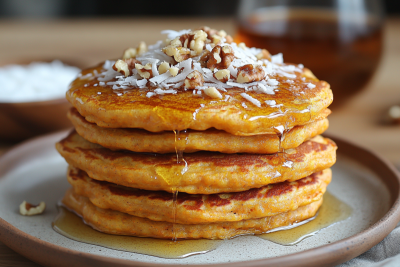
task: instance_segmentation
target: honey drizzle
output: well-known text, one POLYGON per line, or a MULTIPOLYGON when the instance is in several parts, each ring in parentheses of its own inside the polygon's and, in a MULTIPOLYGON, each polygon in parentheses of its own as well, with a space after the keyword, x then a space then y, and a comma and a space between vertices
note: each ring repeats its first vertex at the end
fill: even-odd
POLYGON ((59 213, 52 224, 54 230, 58 233, 68 238, 84 243, 100 246, 98 250, 102 251, 101 247, 104 247, 121 251, 136 253, 170 259, 184 258, 189 256, 201 254, 214 250, 224 241, 222 240, 209 240, 205 239, 195 240, 175 240, 148 238, 117 235, 107 234, 100 232, 85 224, 81 218, 60 204, 59 203, 58 208, 59 213))
MULTIPOLYGON (((188 136, 187 134, 187 130, 181 130, 183 131, 175 130, 177 131, 174 130, 175 141, 176 163, 178 165, 185 164, 185 165, 180 172, 175 174, 177 177, 181 177, 185 174, 188 169, 188 166, 186 161, 183 156, 184 151, 185 149, 188 136)), ((173 206, 172 210, 173 214, 173 225, 172 229, 173 233, 173 237, 172 239, 175 243, 177 240, 177 235, 175 227, 177 214, 177 209, 178 191, 177 187, 172 187, 171 190, 173 194, 173 206)))

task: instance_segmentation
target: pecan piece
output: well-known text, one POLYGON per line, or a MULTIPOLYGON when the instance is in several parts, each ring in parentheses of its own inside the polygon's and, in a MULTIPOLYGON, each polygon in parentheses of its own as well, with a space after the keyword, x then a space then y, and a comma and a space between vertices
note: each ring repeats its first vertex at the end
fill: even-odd
POLYGON ((230 65, 233 60, 234 60, 234 56, 233 49, 229 46, 224 46, 222 47, 218 45, 213 48, 211 52, 207 57, 207 67, 212 70, 216 69, 214 68, 221 69, 227 69, 230 65))
POLYGON ((204 79, 202 75, 199 71, 196 70, 192 72, 186 77, 184 84, 186 89, 194 89, 198 86, 202 86, 204 82, 204 79))
POLYGON ((246 83, 251 82, 258 81, 262 80, 265 76, 265 73, 262 67, 258 65, 254 66, 253 64, 248 64, 238 68, 237 82, 240 83, 246 83))

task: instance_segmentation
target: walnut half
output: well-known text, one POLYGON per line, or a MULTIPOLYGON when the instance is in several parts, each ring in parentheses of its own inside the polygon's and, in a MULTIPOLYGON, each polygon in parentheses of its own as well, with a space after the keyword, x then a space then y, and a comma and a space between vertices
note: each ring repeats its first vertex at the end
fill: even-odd
POLYGON ((201 61, 206 62, 208 68, 212 70, 216 69, 214 68, 221 69, 226 69, 228 68, 235 57, 234 56, 233 49, 229 46, 224 46, 222 47, 218 45, 213 48, 211 52, 205 55, 201 58, 201 61))
POLYGON ((33 205, 25 201, 24 201, 20 204, 19 208, 20 214, 23 215, 28 216, 40 214, 44 212, 45 208, 46 207, 45 202, 41 201, 39 205, 33 205))

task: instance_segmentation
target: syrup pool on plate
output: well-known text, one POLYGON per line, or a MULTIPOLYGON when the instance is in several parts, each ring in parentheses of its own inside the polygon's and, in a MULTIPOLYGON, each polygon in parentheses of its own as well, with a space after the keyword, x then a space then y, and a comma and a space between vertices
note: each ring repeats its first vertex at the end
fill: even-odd
MULTIPOLYGON (((143 254, 165 258, 183 258, 193 255, 202 254, 214 250, 222 244, 223 240, 210 240, 206 239, 194 240, 170 240, 114 235, 107 234, 97 231, 85 224, 81 218, 61 205, 59 207, 59 214, 53 222, 53 229, 57 232, 71 239, 81 242, 123 251, 143 254)), ((316 235, 322 229, 349 218, 352 212, 352 208, 328 192, 324 196, 324 201, 317 215, 313 218, 305 223, 301 223, 284 228, 281 228, 277 231, 257 236, 259 237, 283 245, 293 245, 308 237, 316 235)))

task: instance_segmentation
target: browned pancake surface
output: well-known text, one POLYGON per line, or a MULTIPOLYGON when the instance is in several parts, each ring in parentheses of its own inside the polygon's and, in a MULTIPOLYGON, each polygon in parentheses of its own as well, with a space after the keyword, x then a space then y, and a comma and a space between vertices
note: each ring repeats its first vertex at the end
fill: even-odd
POLYGON ((74 167, 70 166, 67 177, 69 182, 73 187, 76 194, 88 197, 94 205, 103 209, 110 209, 157 221, 175 222, 185 224, 195 224, 228 221, 237 221, 271 216, 298 208, 320 199, 324 193, 331 179, 331 170, 327 169, 294 182, 283 182, 241 192, 205 195, 193 195, 182 193, 177 194, 175 206, 173 200, 173 194, 162 191, 150 191, 130 188, 92 179, 84 172, 74 167))
POLYGON ((174 153, 177 148, 183 150, 187 153, 195 152, 200 150, 221 152, 222 153, 238 153, 271 154, 286 149, 295 148, 305 141, 315 136, 324 132, 330 125, 326 117, 331 112, 327 109, 319 115, 323 118, 303 126, 297 126, 288 131, 280 144, 280 136, 276 134, 270 134, 247 136, 239 136, 230 134, 224 131, 213 129, 202 131, 187 130, 187 132, 175 133, 171 131, 167 131, 154 133, 139 129, 135 129, 121 128, 117 129, 100 127, 93 123, 89 123, 85 118, 80 115, 76 109, 71 109, 68 113, 68 117, 72 122, 77 132, 83 137, 89 141, 114 150, 128 150, 136 152, 174 153))
MULTIPOLYGON (((233 88, 223 93, 224 98, 221 100, 208 97, 194 97, 192 90, 177 89, 179 93, 160 96, 146 97, 147 89, 130 88, 125 90, 113 90, 111 86, 94 86, 100 82, 96 79, 89 80, 78 78, 72 83, 66 95, 67 99, 89 122, 93 122, 102 127, 113 128, 139 128, 154 132, 191 129, 196 130, 205 130, 211 128, 222 130, 235 135, 255 135, 279 132, 276 128, 282 126, 287 129, 306 124, 315 118, 332 103, 333 97, 329 84, 314 77, 309 70, 304 69, 303 73, 296 73, 296 77, 291 83, 287 82, 287 78, 279 75, 270 78, 276 79, 280 84, 274 95, 251 92, 246 91, 247 94, 264 104, 260 108, 245 100, 240 94, 245 92, 244 88, 233 88), (273 107, 266 105, 265 101, 275 100, 278 105, 283 104, 280 108, 273 107), (311 82, 317 86, 310 88, 306 85, 311 82), (229 95, 229 99, 225 101, 225 95, 229 95), (279 116, 273 115, 279 112, 279 116), (243 106, 244 102, 248 108, 243 106)), ((103 71, 101 65, 81 72, 83 76, 91 73, 103 71)))
POLYGON ((334 142, 326 138, 318 136, 293 149, 289 149, 284 153, 279 153, 270 155, 252 154, 224 154, 212 152, 200 152, 184 154, 183 160, 177 164, 176 153, 166 154, 150 154, 121 151, 113 151, 87 141, 73 131, 69 136, 56 144, 56 148, 68 163, 87 172, 90 177, 97 180, 102 180, 129 187, 151 190, 177 191, 193 194, 207 194, 225 192, 237 192, 260 187, 272 183, 276 183, 288 180, 292 181, 297 180, 332 166, 336 159, 336 146, 334 142))
POLYGON ((205 224, 177 224, 160 221, 154 221, 111 210, 102 209, 97 207, 90 202, 88 198, 75 194, 72 189, 67 192, 62 201, 65 206, 81 216, 82 216, 86 223, 99 231, 111 234, 170 239, 176 238, 181 239, 197 239, 201 238, 212 239, 225 239, 244 234, 260 234, 268 231, 274 228, 285 226, 308 219, 314 216, 322 203, 322 198, 316 201, 292 211, 287 212, 272 216, 256 219, 246 220, 235 222, 224 222, 205 224))

